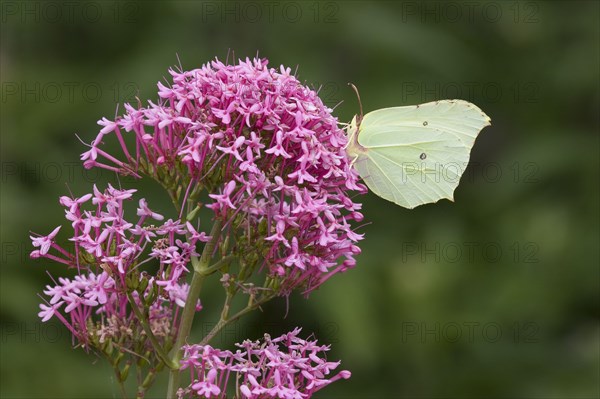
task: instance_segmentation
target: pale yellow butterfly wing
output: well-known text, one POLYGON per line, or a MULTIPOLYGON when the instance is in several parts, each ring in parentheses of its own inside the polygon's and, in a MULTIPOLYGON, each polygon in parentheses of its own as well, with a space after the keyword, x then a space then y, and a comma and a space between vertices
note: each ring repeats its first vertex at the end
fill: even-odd
POLYGON ((462 100, 444 100, 413 106, 387 108, 367 113, 357 128, 355 119, 348 129, 350 140, 347 149, 354 166, 371 191, 383 198, 407 208, 412 208, 424 204, 436 202, 444 197, 453 201, 453 194, 469 161, 471 149, 479 132, 491 123, 489 117, 475 105, 462 100))

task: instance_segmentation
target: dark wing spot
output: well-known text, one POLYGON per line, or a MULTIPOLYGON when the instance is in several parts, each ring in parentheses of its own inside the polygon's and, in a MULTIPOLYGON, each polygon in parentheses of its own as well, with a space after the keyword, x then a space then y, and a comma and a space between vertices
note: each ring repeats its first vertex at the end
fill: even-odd
POLYGON ((419 158, 422 160, 425 160, 427 156, 425 153, 421 153, 419 158))
POLYGON ((426 122, 425 120, 423 123, 423 126, 427 126, 428 124, 427 120, 426 122))

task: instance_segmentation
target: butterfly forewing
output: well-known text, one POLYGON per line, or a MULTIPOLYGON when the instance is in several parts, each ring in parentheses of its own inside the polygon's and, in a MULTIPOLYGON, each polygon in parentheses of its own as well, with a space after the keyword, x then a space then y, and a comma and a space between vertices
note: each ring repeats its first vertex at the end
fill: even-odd
POLYGON ((489 119, 476 105, 460 100, 446 100, 416 106, 387 108, 371 112, 364 117, 359 127, 357 140, 361 151, 350 154, 356 156, 355 167, 369 188, 376 194, 406 208, 413 208, 419 205, 435 202, 443 198, 453 199, 453 194, 468 163, 472 146, 478 134, 483 127, 489 125, 489 119))

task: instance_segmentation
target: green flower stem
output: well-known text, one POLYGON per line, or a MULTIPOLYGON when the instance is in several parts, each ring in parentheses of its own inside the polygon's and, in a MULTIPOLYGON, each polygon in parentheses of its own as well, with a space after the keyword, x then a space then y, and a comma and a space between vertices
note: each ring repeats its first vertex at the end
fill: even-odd
POLYGON ((178 367, 178 363, 174 363, 168 356, 152 332, 148 322, 135 302, 133 297, 130 292, 127 292, 127 297, 134 312, 139 321, 151 342, 151 343, 159 358, 170 368, 178 367))
POLYGON ((127 393, 125 387, 124 382, 121 377, 121 373, 117 362, 105 351, 102 352, 102 354, 108 361, 111 365, 115 374, 116 380, 118 383, 119 389, 121 396, 123 399, 127 399, 127 393))
POLYGON ((224 266, 231 262, 236 257, 232 255, 227 255, 229 256, 226 256, 209 267, 205 269, 201 272, 206 276, 207 276, 220 269, 224 266))
POLYGON ((148 373, 142 382, 138 385, 138 389, 136 399, 143 399, 148 388, 151 386, 155 379, 156 375, 156 370, 154 369, 150 369, 148 373))
POLYGON ((244 315, 254 310, 274 297, 275 295, 271 294, 264 298, 263 298, 256 302, 250 301, 246 307, 230 317, 226 317, 229 311, 229 305, 227 301, 225 305, 220 319, 213 329, 206 335, 200 343, 200 345, 205 345, 209 343, 221 330, 229 324, 237 320, 244 315))
POLYGON ((170 370, 167 395, 167 399, 175 399, 179 380, 179 364, 182 354, 181 348, 185 343, 190 333, 195 313, 196 304, 199 297, 203 281, 207 275, 206 271, 209 269, 209 263, 213 251, 219 239, 221 232, 221 223, 218 219, 214 224, 210 233, 211 239, 205 246, 199 260, 196 256, 192 258, 192 263, 194 271, 187 299, 182 313, 177 337, 173 349, 171 362, 178 366, 170 370))
POLYGON ((127 393, 125 388, 124 381, 122 381, 120 371, 118 367, 115 367, 114 369, 116 377, 122 398, 125 399, 127 399, 127 393))
POLYGON ((172 203, 175 208, 178 215, 180 214, 181 208, 180 203, 179 205, 178 195, 172 190, 167 189, 167 191, 170 197, 172 203))

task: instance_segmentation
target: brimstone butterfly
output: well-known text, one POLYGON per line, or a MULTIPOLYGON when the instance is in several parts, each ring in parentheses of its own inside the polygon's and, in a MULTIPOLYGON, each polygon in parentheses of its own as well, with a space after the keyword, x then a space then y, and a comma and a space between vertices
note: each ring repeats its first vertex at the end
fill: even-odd
POLYGON ((472 103, 462 100, 442 100, 419 105, 387 108, 374 111, 362 117, 355 117, 346 129, 349 139, 346 150, 352 161, 354 167, 372 192, 383 198, 410 209, 423 204, 433 203, 443 198, 453 201, 453 194, 469 161, 471 149, 478 134, 486 126, 490 125, 490 118, 480 109, 472 103))

